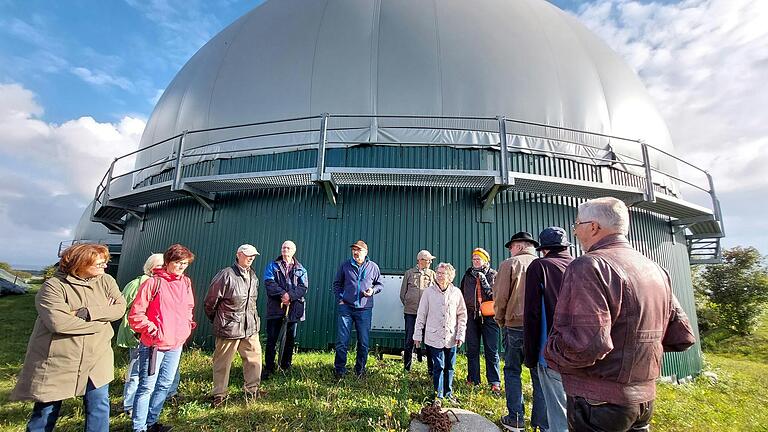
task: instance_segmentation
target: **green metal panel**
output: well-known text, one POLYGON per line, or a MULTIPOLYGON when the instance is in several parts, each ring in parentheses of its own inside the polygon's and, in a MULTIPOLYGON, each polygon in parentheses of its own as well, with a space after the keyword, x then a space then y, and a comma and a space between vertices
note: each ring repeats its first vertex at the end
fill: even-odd
MULTIPOLYGON (((457 282, 470 263, 470 250, 480 245, 491 253, 494 267, 508 255, 503 245, 514 232, 526 230, 536 234, 547 226, 558 225, 570 230, 580 199, 505 191, 496 196, 490 215, 491 223, 482 223, 477 190, 420 187, 357 186, 340 188, 338 218, 327 218, 329 204, 319 187, 306 187, 224 193, 218 195, 213 223, 208 211, 191 199, 178 199, 149 206, 143 227, 134 219, 128 220, 118 280, 123 284, 136 276, 147 256, 177 242, 184 244, 198 255, 188 270, 197 291, 195 317, 199 324, 194 337, 196 343, 212 347, 211 328, 200 306, 210 280, 219 269, 232 263, 236 246, 246 242, 254 244, 262 254, 253 263, 260 277, 266 264, 277 256, 282 242, 289 238, 298 244, 297 258, 308 268, 310 288, 307 298, 307 318, 298 329, 298 343, 300 347, 325 349, 335 341, 335 307, 331 284, 338 265, 349 256, 349 244, 362 237, 370 246, 369 257, 378 263, 384 273, 401 274, 414 264, 416 252, 427 247, 441 261, 451 262, 457 269, 457 282)), ((485 150, 442 147, 393 147, 364 147, 329 150, 328 166, 435 167, 465 168, 496 167, 499 157, 485 150)), ((659 263, 671 273, 675 292, 694 323, 696 322, 687 251, 682 235, 673 236, 667 218, 644 211, 632 210, 630 240, 639 250, 659 263)), ((317 152, 303 151, 210 162, 205 166, 188 168, 197 172, 226 173, 295 168, 311 165, 317 152)), ((603 171, 598 167, 562 160, 516 153, 509 159, 512 170, 587 180, 600 180, 603 171)), ((699 345, 690 352, 665 356, 664 373, 685 376, 695 374, 702 368, 699 345)), ((402 334, 389 332, 374 332, 370 345, 397 349, 402 344, 402 334)), ((628 182, 636 182, 636 176, 624 174, 628 182)), ((264 295, 259 300, 262 316, 264 309, 264 295)))

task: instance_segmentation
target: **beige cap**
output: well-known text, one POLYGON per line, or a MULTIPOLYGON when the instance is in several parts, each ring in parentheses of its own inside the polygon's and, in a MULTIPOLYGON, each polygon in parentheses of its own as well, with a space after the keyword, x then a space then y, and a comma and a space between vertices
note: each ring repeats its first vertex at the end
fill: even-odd
POLYGON ((417 260, 420 259, 424 259, 431 260, 435 258, 437 258, 431 254, 428 250, 422 250, 418 252, 417 256, 417 260))
POLYGON ((237 250, 237 252, 243 253, 245 255, 250 257, 251 256, 259 255, 259 253, 255 247, 249 244, 242 244, 237 250))

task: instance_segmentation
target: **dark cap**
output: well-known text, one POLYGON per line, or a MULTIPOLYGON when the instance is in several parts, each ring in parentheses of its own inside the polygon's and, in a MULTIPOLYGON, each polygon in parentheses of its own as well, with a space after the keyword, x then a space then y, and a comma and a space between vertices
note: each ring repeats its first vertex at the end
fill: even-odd
POLYGON ((362 240, 359 240, 349 246, 352 248, 357 248, 362 249, 367 251, 368 249, 368 247, 366 243, 362 240))
POLYGON ((534 239, 530 233, 526 232, 518 232, 512 236, 510 240, 505 244, 505 248, 509 248, 513 242, 522 241, 528 242, 532 244, 537 248, 540 244, 534 239))
POLYGON ((546 228, 539 234, 539 238, 541 245, 536 248, 536 250, 568 247, 572 244, 568 241, 566 231, 560 227, 554 226, 546 228))

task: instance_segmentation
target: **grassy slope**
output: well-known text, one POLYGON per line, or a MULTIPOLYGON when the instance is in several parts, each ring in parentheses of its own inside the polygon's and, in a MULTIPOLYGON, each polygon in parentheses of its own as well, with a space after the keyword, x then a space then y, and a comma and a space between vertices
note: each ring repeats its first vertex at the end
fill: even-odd
MULTIPOLYGON (((410 412, 418 411, 421 402, 429 397, 431 386, 426 376, 424 363, 416 364, 415 374, 402 376, 400 359, 390 357, 380 361, 372 357, 369 362, 370 376, 364 379, 347 378, 338 384, 331 376, 332 353, 307 353, 296 356, 294 371, 288 375, 276 377, 263 386, 269 393, 264 399, 248 404, 243 399, 241 366, 238 359, 233 368, 229 402, 224 408, 210 410, 206 395, 211 387, 210 357, 207 353, 192 349, 183 356, 181 393, 186 396, 179 404, 165 408, 162 419, 182 431, 323 430, 404 430, 407 426, 410 412)), ((707 353, 707 368, 720 376, 717 385, 704 376, 682 386, 660 385, 654 420, 654 431, 768 431, 768 325, 745 343, 743 339, 733 338, 719 341, 717 353, 707 353)), ((0 431, 21 431, 30 410, 29 403, 7 402, 20 367, 34 320, 34 295, 0 298, 0 331, 3 349, 0 353, 0 431)), ((505 408, 504 397, 491 394, 486 388, 468 388, 463 382, 466 375, 466 360, 459 356, 455 385, 462 406, 497 421, 505 408)), ((57 431, 76 431, 82 429, 82 410, 78 400, 70 400, 65 403, 57 431)), ((112 419, 112 430, 130 430, 130 420, 120 414, 112 419)), ((110 390, 113 406, 119 407, 122 384, 118 378, 110 390)), ((123 352, 118 351, 117 374, 124 373, 123 352)), ((529 389, 525 400, 530 400, 529 389)))

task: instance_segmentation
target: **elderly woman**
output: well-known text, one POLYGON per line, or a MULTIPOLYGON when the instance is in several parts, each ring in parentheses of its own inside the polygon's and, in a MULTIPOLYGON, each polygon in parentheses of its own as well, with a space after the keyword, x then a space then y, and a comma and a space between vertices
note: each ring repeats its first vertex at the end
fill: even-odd
POLYGON ((155 269, 161 269, 163 266, 163 254, 158 253, 150 255, 143 265, 143 274, 132 280, 123 288, 122 295, 125 300, 127 305, 127 309, 118 330, 117 339, 117 346, 128 349, 129 361, 126 373, 123 395, 123 410, 129 418, 132 413, 134 398, 137 389, 139 378, 138 361, 138 348, 139 340, 135 337, 136 333, 130 328, 128 321, 128 313, 136 297, 140 285, 151 277, 155 269))
POLYGON ((138 348, 139 380, 138 387, 134 400, 132 417, 133 429, 138 432, 163 432, 171 430, 171 427, 158 423, 159 416, 178 369, 182 347, 196 325, 192 315, 194 304, 193 290, 191 280, 183 274, 187 267, 194 259, 194 254, 187 248, 179 244, 174 244, 166 250, 163 256, 164 264, 162 268, 153 270, 153 276, 141 284, 128 316, 129 324, 134 331, 140 334, 140 342, 138 348))
POLYGON ((490 384, 492 392, 500 392, 500 378, 498 344, 500 329, 493 316, 493 308, 490 308, 490 315, 483 315, 481 308, 482 303, 493 300, 493 294, 492 290, 497 272, 490 267, 490 254, 482 248, 475 248, 472 252, 472 266, 467 269, 461 281, 461 287, 468 313, 467 332, 466 336, 468 369, 467 383, 471 385, 479 385, 481 381, 479 356, 481 338, 483 344, 486 369, 486 379, 490 384))
POLYGON ((452 386, 457 348, 461 346, 465 336, 467 317, 467 309, 460 290, 451 283, 455 277, 455 268, 449 263, 440 263, 437 267, 435 273, 436 282, 424 291, 419 303, 413 339, 416 347, 420 345, 423 331, 425 344, 433 365, 432 375, 436 398, 440 399, 444 397, 454 403, 458 403, 453 394, 452 386))
POLYGON ((108 395, 108 384, 113 378, 113 353, 110 340, 114 334, 110 322, 119 319, 125 311, 125 303, 115 280, 104 272, 110 257, 106 246, 93 244, 78 244, 69 248, 62 254, 58 271, 46 281, 36 295, 36 307, 38 315, 28 346, 23 368, 11 397, 15 400, 31 400, 35 402, 26 431, 53 431, 64 399, 82 395, 85 414, 85 431, 108 431, 110 407, 108 395))

